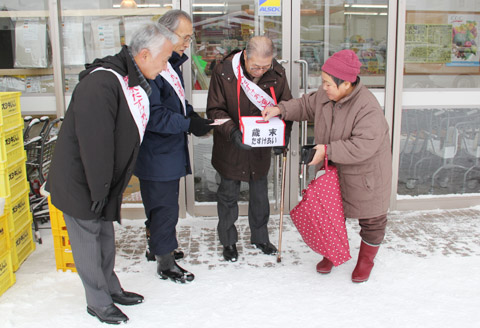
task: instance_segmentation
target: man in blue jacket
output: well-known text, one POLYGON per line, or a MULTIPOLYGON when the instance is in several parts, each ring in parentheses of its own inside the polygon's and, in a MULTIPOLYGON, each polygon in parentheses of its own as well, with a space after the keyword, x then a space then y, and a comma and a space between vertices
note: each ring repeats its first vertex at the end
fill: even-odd
POLYGON ((189 47, 193 37, 193 29, 191 17, 182 10, 171 10, 159 19, 159 23, 163 25, 176 34, 179 40, 174 46, 174 50, 166 70, 150 82, 152 93, 150 97, 150 117, 140 150, 134 174, 139 178, 142 198, 147 218, 146 225, 149 232, 148 244, 149 252, 154 254, 157 262, 157 272, 161 278, 183 283, 193 281, 194 275, 182 268, 176 263, 174 251, 178 246, 176 235, 176 227, 179 212, 178 199, 180 178, 192 173, 189 159, 187 134, 192 133, 196 136, 203 136, 211 130, 213 121, 201 118, 185 98, 185 94, 183 77, 180 67, 188 58, 183 52, 189 47))

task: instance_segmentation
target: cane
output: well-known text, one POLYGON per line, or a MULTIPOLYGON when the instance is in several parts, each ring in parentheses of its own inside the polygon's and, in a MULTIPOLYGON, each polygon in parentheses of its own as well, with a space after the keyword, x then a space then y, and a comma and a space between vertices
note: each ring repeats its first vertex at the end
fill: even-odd
POLYGON ((282 180, 281 193, 280 212, 279 233, 278 251, 277 256, 277 263, 281 263, 281 246, 282 240, 283 224, 284 202, 285 187, 286 171, 287 148, 286 146, 283 150, 283 154, 282 175, 282 180))

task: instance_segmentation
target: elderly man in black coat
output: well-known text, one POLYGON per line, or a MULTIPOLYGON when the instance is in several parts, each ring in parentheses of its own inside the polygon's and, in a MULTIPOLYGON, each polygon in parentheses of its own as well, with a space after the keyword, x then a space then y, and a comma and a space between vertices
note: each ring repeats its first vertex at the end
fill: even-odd
POLYGON ((132 175, 139 149, 149 117, 149 103, 148 96, 151 90, 146 79, 153 79, 165 68, 177 37, 160 24, 146 24, 134 32, 130 46, 124 46, 118 55, 103 58, 86 65, 86 70, 80 73, 80 81, 75 89, 59 134, 46 188, 50 192, 52 203, 59 209, 63 211, 77 270, 85 289, 88 313, 103 322, 115 324, 128 321, 128 317, 114 304, 131 305, 143 302, 143 296, 123 290, 114 270, 115 258, 115 245, 113 221, 120 221, 120 211, 123 193, 132 175))

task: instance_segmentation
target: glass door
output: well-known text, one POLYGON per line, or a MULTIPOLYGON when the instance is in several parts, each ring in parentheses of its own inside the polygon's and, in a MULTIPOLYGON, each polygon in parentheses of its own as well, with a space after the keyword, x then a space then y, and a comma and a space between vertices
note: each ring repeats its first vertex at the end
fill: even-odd
MULTIPOLYGON (((191 92, 191 101, 197 112, 205 116, 207 94, 211 73, 216 63, 235 49, 244 49, 247 41, 253 36, 264 35, 272 39, 277 49, 277 60, 282 60, 288 72, 287 62, 290 55, 290 1, 232 0, 194 0, 181 2, 181 8, 192 14, 195 37, 190 54, 190 60, 183 66, 185 79, 192 82, 187 87, 187 92, 191 92)), ((211 155, 214 135, 210 134, 203 138, 191 137, 190 146, 194 174, 186 177, 186 185, 187 211, 193 215, 216 215, 216 192, 219 184, 220 178, 211 163, 211 155)), ((279 183, 280 176, 279 159, 272 155, 271 168, 269 174, 269 197, 273 214, 278 207, 280 190, 279 183)), ((241 186, 240 211, 242 215, 246 214, 248 197, 248 184, 243 182, 241 186)))
MULTIPOLYGON (((305 0, 300 2, 292 1, 292 72, 291 81, 292 93, 294 97, 299 97, 305 93, 316 91, 321 85, 321 68, 323 64, 333 53, 345 49, 350 49, 355 51, 362 64, 360 75, 361 82, 371 90, 384 108, 387 82, 386 76, 388 15, 389 8, 387 0, 344 1, 330 0, 305 0)), ((313 123, 301 122, 298 127, 295 143, 291 144, 291 175, 290 202, 293 206, 298 203, 302 191, 308 184, 314 176, 314 167, 304 167, 305 173, 299 165, 299 150, 302 145, 314 143, 314 128, 313 123)))

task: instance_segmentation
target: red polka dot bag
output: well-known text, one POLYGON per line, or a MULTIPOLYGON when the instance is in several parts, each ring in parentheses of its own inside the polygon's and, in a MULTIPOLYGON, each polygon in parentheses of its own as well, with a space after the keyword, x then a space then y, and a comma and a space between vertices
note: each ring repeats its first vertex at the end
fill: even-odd
POLYGON ((302 191, 303 196, 301 200, 290 213, 290 217, 307 245, 314 251, 324 256, 337 266, 347 261, 351 258, 349 250, 349 246, 346 228, 341 194, 337 170, 335 166, 329 166, 327 156, 325 156, 324 167, 325 173, 312 180, 306 189, 302 191))

